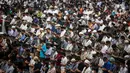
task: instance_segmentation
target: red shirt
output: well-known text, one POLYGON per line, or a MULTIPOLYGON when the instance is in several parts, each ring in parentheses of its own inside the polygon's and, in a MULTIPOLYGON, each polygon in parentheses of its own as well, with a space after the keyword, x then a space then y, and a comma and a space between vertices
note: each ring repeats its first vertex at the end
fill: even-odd
POLYGON ((128 23, 129 27, 130 25, 130 20, 128 23))
POLYGON ((58 66, 62 65, 61 64, 61 62, 62 56, 59 52, 56 58, 57 61, 56 64, 58 66))

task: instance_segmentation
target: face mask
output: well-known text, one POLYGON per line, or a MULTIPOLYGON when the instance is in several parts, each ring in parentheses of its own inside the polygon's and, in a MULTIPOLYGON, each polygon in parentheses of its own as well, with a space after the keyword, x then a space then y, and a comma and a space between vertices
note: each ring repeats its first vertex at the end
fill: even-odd
POLYGON ((48 68, 51 68, 50 64, 49 66, 48 64, 48 68))

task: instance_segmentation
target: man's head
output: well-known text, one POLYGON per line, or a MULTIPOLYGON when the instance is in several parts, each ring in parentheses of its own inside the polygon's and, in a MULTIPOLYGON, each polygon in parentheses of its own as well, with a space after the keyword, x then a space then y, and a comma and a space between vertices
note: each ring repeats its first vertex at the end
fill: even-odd
POLYGON ((103 60, 104 62, 108 62, 108 58, 106 57, 104 57, 103 60))
POLYGON ((91 66, 90 65, 90 61, 86 59, 84 62, 84 63, 86 66, 87 67, 91 66))

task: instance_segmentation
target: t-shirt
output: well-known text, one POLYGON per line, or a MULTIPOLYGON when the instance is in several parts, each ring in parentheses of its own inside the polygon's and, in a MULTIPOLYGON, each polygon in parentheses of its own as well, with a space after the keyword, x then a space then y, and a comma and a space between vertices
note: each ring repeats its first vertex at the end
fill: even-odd
MULTIPOLYGON (((112 65, 109 61, 105 63, 104 62, 103 68, 107 68, 105 69, 109 70, 111 69, 111 65, 112 65)), ((108 71, 103 71, 103 73, 108 73, 108 71)))

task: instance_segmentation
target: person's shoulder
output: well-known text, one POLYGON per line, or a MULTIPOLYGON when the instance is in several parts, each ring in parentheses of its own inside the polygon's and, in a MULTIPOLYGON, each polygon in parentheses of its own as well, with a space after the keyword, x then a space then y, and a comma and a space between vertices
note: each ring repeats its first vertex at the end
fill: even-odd
POLYGON ((109 61, 108 60, 107 64, 111 65, 113 64, 109 61))

